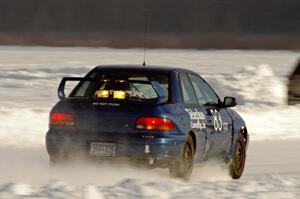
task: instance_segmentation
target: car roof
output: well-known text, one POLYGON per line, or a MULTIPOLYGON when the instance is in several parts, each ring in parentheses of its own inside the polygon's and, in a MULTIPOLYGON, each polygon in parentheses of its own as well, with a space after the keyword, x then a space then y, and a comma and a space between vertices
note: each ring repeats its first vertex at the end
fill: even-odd
POLYGON ((197 74, 195 72, 184 68, 176 67, 162 66, 148 65, 144 66, 140 65, 100 65, 95 68, 97 70, 131 70, 146 71, 165 72, 184 72, 197 74))

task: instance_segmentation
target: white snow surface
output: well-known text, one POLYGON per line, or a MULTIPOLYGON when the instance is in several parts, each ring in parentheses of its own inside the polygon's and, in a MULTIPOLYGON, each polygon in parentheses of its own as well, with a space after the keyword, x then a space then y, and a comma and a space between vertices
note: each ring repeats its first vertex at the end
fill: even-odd
POLYGON ((286 89, 287 77, 292 70, 300 54, 292 51, 252 51, 230 50, 148 50, 146 62, 150 65, 177 66, 194 70, 207 79, 221 97, 228 96, 236 96, 239 105, 234 108, 245 119, 251 138, 251 143, 244 177, 238 181, 231 181, 225 166, 209 162, 200 168, 196 168, 190 182, 170 179, 166 170, 160 169, 149 170, 133 168, 126 165, 96 165, 84 163, 80 161, 58 168, 53 168, 48 165, 48 158, 45 149, 45 137, 48 127, 48 115, 53 105, 58 101, 57 94, 57 88, 61 78, 65 76, 82 76, 95 66, 109 64, 142 64, 143 50, 139 49, 122 50, 103 48, 61 48, 39 47, 14 47, 0 46, 0 193, 0 198, 183 198, 289 198, 300 198, 300 121, 300 106, 286 106, 286 89))

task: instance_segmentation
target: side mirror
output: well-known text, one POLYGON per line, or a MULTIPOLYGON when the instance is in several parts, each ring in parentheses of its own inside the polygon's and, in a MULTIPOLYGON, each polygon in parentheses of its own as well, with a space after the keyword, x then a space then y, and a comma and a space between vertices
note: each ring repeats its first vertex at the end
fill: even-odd
POLYGON ((237 105, 236 100, 236 98, 232 97, 224 97, 224 99, 223 103, 224 107, 233 107, 237 105))

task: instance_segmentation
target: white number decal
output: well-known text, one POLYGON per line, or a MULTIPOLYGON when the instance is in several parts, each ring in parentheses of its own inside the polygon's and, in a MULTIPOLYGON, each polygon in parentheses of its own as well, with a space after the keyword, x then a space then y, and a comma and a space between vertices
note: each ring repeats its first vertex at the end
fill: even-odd
POLYGON ((186 111, 190 116, 191 121, 190 123, 192 128, 195 129, 201 129, 201 130, 206 128, 205 114, 203 112, 199 112, 196 108, 194 110, 190 109, 185 109, 186 111))
POLYGON ((213 110, 211 109, 210 111, 213 117, 214 123, 213 121, 214 125, 214 129, 217 131, 222 131, 223 123, 221 116, 217 110, 213 110))

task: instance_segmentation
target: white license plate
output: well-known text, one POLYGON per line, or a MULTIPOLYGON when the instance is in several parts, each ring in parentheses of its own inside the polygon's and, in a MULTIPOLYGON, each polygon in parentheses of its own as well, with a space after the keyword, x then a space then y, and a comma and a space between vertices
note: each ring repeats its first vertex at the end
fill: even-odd
POLYGON ((116 150, 116 144, 114 143, 108 143, 96 142, 92 142, 90 145, 90 155, 95 156, 106 157, 110 157, 115 156, 116 150))

